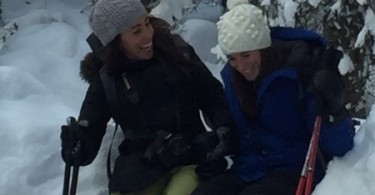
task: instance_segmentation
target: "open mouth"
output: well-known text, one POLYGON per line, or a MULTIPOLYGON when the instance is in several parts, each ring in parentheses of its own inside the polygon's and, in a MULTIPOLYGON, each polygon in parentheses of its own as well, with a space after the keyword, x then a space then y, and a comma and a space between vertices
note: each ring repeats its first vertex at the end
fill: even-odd
POLYGON ((141 49, 146 50, 150 50, 152 46, 152 42, 149 43, 141 46, 140 47, 141 49))
POLYGON ((247 75, 251 75, 253 73, 249 70, 245 70, 244 69, 243 74, 247 75))

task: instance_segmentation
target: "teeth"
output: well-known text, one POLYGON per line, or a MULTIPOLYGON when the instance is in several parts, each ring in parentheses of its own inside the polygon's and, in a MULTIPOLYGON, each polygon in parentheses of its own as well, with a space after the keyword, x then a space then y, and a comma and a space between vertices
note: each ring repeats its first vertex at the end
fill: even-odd
POLYGON ((149 43, 141 46, 141 48, 147 48, 152 46, 152 42, 149 43))

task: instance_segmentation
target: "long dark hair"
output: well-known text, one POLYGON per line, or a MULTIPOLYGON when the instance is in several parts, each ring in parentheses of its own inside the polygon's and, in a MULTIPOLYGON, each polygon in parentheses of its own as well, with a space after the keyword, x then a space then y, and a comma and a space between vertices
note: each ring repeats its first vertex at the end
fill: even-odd
POLYGON ((104 54, 103 60, 105 67, 110 74, 119 74, 128 71, 129 67, 130 60, 125 56, 121 47, 121 40, 120 35, 117 35, 113 41, 111 41, 105 49, 104 54))
POLYGON ((236 94, 240 103, 241 107, 248 119, 252 121, 256 121, 258 114, 257 95, 257 91, 264 80, 269 74, 279 68, 283 64, 285 60, 278 54, 274 48, 268 47, 260 50, 261 58, 261 67, 260 72, 257 78, 253 81, 248 81, 243 75, 233 68, 231 68, 233 77, 232 76, 233 86, 236 94))
MULTIPOLYGON (((169 24, 162 20, 156 18, 150 17, 150 22, 154 29, 153 43, 154 51, 154 56, 157 60, 161 60, 164 62, 159 62, 165 65, 171 65, 175 67, 177 66, 186 73, 195 62, 194 60, 190 60, 188 56, 184 55, 184 53, 178 45, 176 45, 176 42, 183 42, 186 46, 191 48, 191 52, 195 54, 193 49, 182 40, 182 38, 175 36, 170 33, 170 28, 169 24), (181 39, 176 41, 176 37, 177 38, 181 39)), ((113 74, 117 74, 125 72, 130 72, 129 65, 131 62, 124 53, 121 44, 121 38, 119 34, 109 44, 105 49, 103 61, 109 73, 113 74)))

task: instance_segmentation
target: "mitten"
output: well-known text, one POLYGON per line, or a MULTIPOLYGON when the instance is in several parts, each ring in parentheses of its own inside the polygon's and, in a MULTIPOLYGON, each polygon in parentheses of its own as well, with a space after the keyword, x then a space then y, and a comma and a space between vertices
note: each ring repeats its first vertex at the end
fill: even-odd
POLYGON ((87 161, 87 155, 88 157, 85 147, 85 143, 82 128, 84 128, 85 122, 83 122, 79 124, 74 117, 68 117, 67 121, 68 121, 67 125, 62 125, 61 128, 61 135, 60 133, 61 143, 62 149, 61 150, 62 160, 69 165, 76 165, 83 166, 88 164, 91 163, 87 161))
POLYGON ((235 145, 233 133, 230 128, 224 127, 220 127, 214 132, 208 132, 198 137, 199 139, 196 138, 195 144, 192 144, 197 148, 193 151, 200 151, 200 157, 204 152, 204 158, 200 160, 197 167, 195 171, 201 180, 207 180, 213 177, 224 173, 227 168, 228 164, 227 159, 226 161, 225 156, 230 154, 234 152, 233 150, 235 145))
POLYGON ((321 70, 314 75, 313 80, 312 86, 314 91, 316 92, 317 98, 316 106, 318 114, 325 116, 332 116, 336 117, 341 115, 344 111, 344 98, 343 83, 339 75, 331 71, 325 70, 321 70))
POLYGON ((219 141, 215 148, 210 152, 207 155, 207 161, 212 161, 217 160, 224 157, 226 155, 228 155, 233 152, 234 145, 235 145, 233 133, 230 128, 226 127, 220 127, 216 130, 216 134, 217 136, 219 141))

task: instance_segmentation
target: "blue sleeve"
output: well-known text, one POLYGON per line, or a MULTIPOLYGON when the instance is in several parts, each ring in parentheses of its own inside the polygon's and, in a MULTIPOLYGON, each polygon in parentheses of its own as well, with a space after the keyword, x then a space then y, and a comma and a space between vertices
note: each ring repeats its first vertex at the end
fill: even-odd
MULTIPOLYGON (((354 136, 355 132, 351 124, 351 119, 346 112, 343 119, 339 121, 333 122, 335 123, 329 122, 328 118, 322 118, 322 121, 319 141, 319 145, 320 149, 326 152, 331 155, 338 156, 342 156, 352 148, 354 144, 354 136)), ((315 102, 316 104, 316 99, 314 95, 310 94, 307 100, 307 111, 308 117, 307 115, 309 127, 312 129, 315 121, 316 115, 316 109, 315 102)))

